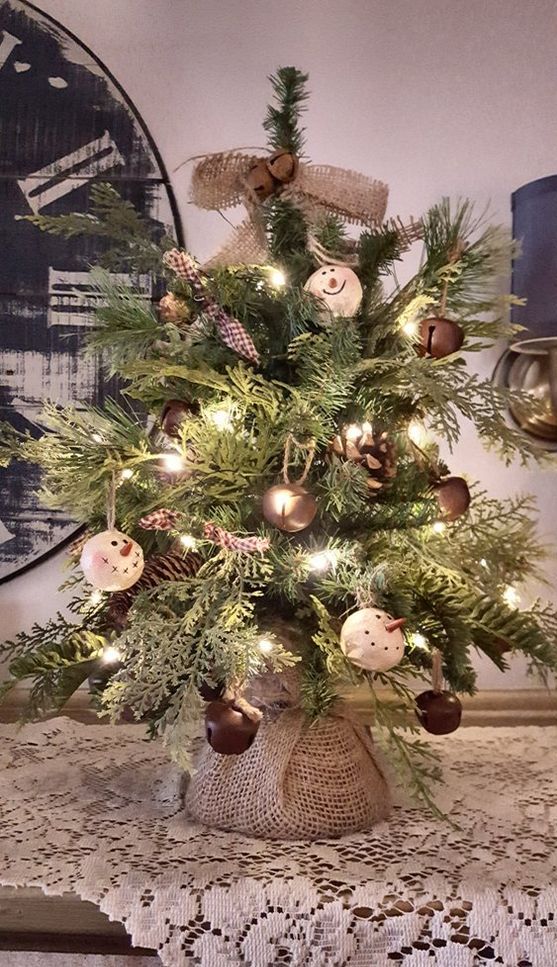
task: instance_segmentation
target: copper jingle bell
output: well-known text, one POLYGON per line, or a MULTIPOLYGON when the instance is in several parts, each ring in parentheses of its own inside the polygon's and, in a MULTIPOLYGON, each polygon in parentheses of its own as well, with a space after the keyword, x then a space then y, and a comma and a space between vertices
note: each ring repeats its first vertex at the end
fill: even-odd
POLYGON ((440 479, 435 485, 436 495, 442 514, 443 519, 449 522, 453 521, 465 514, 469 507, 471 502, 471 494, 467 483, 462 477, 450 475, 440 479))
POLYGON ((205 715, 206 738, 212 749, 222 755, 238 755, 248 750, 255 739, 259 726, 259 721, 252 720, 243 712, 229 703, 221 701, 212 701, 207 707, 205 715))
POLYGON ((276 184, 274 179, 269 170, 265 159, 260 159, 252 165, 246 175, 245 181, 247 186, 255 195, 259 201, 264 201, 275 192, 276 184))
POLYGON ((303 530, 311 524, 317 512, 317 503, 314 496, 297 483, 284 483, 273 486, 264 493, 262 506, 263 514, 267 521, 283 531, 289 533, 294 533, 303 530))
POLYGON ((272 177, 283 184, 287 184, 294 180, 298 169, 298 160, 295 154, 284 149, 278 149, 267 159, 266 164, 269 171, 272 177))
POLYGON ((434 735, 444 735, 455 731, 460 725, 462 714, 462 705, 457 696, 447 691, 436 691, 432 689, 419 694, 416 698, 416 716, 425 730, 434 735))
POLYGON ((190 403, 180 400, 167 400, 162 409, 160 420, 162 430, 168 436, 172 438, 178 438, 180 435, 180 428, 183 421, 189 416, 194 416, 199 410, 199 405, 196 403, 190 403))
POLYGON ((440 317, 430 317, 421 321, 419 331, 420 341, 419 350, 420 354, 437 358, 443 358, 459 350, 464 342, 464 333, 460 326, 452 320, 440 317))

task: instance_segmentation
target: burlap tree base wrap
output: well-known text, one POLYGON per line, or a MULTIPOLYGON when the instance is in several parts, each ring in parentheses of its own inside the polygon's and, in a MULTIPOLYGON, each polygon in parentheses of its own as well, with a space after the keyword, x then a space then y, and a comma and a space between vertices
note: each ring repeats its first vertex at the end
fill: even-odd
POLYGON ((367 829, 388 815, 391 803, 388 786, 375 757, 372 743, 367 732, 339 705, 333 714, 312 724, 300 709, 288 709, 280 713, 266 713, 253 746, 241 756, 225 756, 217 754, 207 745, 202 748, 186 795, 186 807, 193 818, 206 825, 259 837, 279 839, 314 839, 367 829))

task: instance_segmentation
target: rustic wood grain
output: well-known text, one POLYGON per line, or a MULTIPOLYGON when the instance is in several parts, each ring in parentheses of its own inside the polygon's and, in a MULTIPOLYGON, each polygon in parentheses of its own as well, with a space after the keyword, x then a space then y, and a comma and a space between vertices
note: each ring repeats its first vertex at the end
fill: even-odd
MULTIPOLYGON (((557 725, 557 694, 553 691, 541 689, 493 690, 480 691, 475 696, 460 696, 464 709, 462 726, 494 726, 557 725)), ((92 725, 107 724, 107 718, 100 718, 91 706, 90 698, 86 689, 80 689, 72 697, 60 714, 66 715, 75 720, 92 725)), ((346 688, 343 693, 350 706, 360 715, 366 724, 373 724, 373 719, 368 690, 364 687, 346 688)), ((18 721, 25 704, 25 689, 20 687, 11 692, 0 706, 0 722, 8 723, 18 721)), ((377 694, 384 700, 394 696, 382 688, 377 694)))
POLYGON ((131 942, 123 924, 111 921, 97 906, 72 894, 65 894, 61 896, 47 896, 38 888, 22 888, 0 887, 0 950, 21 950, 55 952, 82 952, 102 954, 126 954, 134 956, 156 956, 155 951, 131 947, 131 942))

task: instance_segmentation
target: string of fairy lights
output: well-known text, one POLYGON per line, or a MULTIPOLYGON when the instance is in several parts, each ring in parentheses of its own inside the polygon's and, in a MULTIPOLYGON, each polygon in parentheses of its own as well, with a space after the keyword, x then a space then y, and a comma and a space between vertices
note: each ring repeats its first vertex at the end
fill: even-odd
MULTIPOLYGON (((334 547, 308 551, 305 562, 307 573, 323 574, 329 571, 333 572, 339 562, 339 553, 334 547)), ((221 432, 233 432, 234 420, 231 408, 221 403, 205 409, 204 416, 221 432)), ((159 469, 170 475, 177 475, 188 470, 187 460, 178 452, 167 450, 155 456, 159 469)), ((406 431, 409 441, 421 450, 429 444, 427 428, 422 420, 413 417, 408 424, 406 431)), ((366 432, 371 432, 371 424, 365 420, 360 423, 351 423, 342 431, 346 441, 355 442, 366 432)), ((287 277, 282 269, 267 265, 268 283, 278 290, 287 284, 287 277)), ((118 665, 122 658, 121 652, 113 643, 105 645, 101 655, 102 663, 109 665, 118 665)), ((509 608, 519 609, 521 602, 520 594, 513 585, 507 585, 502 592, 502 599, 509 608)), ((420 632, 408 632, 406 637, 410 647, 431 651, 427 637, 420 632)), ((410 339, 415 339, 418 329, 418 322, 406 313, 399 329, 410 339)), ((177 539, 184 551, 194 551, 199 545, 198 539, 190 533, 180 533, 177 539)), ((440 518, 427 525, 437 538, 447 533, 447 523, 440 518)), ((134 479, 136 471, 128 466, 120 470, 119 483, 124 484, 134 479)), ((258 643, 263 654, 273 651, 274 643, 270 637, 262 636, 258 643)), ((103 601, 103 592, 95 588, 88 599, 90 606, 96 607, 103 601)), ((104 440, 100 433, 92 433, 94 443, 102 444, 104 440)), ((479 562, 482 567, 488 566, 484 558, 479 562)))

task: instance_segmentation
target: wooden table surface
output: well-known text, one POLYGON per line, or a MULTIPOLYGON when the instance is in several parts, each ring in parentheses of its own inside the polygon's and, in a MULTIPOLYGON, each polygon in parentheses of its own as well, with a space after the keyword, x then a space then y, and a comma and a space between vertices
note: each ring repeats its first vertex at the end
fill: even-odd
POLYGON ((97 906, 72 894, 65 894, 61 897, 47 896, 38 888, 20 888, 0 887, 0 950, 20 951, 39 951, 63 953, 117 954, 152 956, 156 965, 156 952, 139 948, 132 948, 124 925, 110 920, 97 906))

